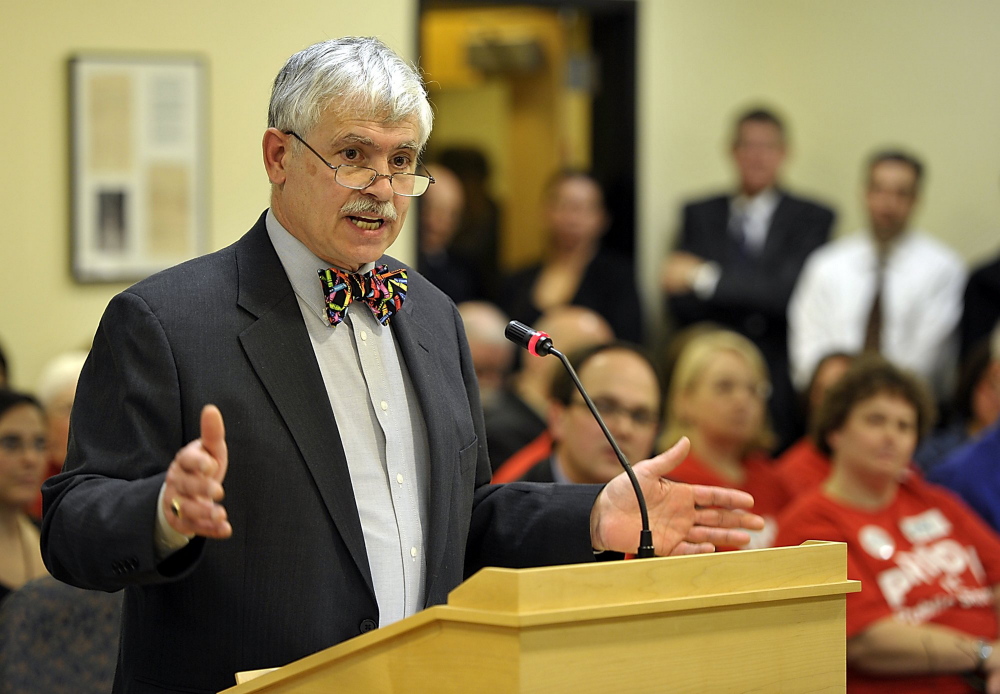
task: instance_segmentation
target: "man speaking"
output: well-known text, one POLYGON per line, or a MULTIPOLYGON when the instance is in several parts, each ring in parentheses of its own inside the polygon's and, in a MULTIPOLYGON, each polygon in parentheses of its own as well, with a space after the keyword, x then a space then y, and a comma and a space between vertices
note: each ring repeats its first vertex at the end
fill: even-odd
MULTIPOLYGON (((376 39, 348 38, 319 43, 291 57, 275 79, 263 143, 264 165, 271 183, 271 206, 236 244, 147 279, 111 300, 79 383, 65 473, 51 479, 44 492, 43 555, 52 575, 84 588, 125 591, 122 639, 114 692, 214 692, 232 685, 237 671, 282 665, 443 601, 464 576, 484 565, 520 566, 587 561, 599 550, 635 551, 639 534, 638 511, 628 479, 621 475, 605 487, 531 484, 492 485, 474 372, 455 305, 425 280, 384 253, 397 236, 411 202, 433 183, 417 164, 433 118, 417 72, 376 39)), ((697 552, 748 540, 740 528, 760 527, 749 496, 737 491, 674 484, 661 478, 687 453, 684 443, 635 468, 645 490, 658 554, 697 552)))

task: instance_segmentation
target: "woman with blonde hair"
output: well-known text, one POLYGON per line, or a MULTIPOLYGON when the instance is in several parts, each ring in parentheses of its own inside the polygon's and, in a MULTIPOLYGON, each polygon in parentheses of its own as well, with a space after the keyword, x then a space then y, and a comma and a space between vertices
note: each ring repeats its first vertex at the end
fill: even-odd
POLYGON ((771 546, 776 530, 774 519, 789 500, 768 455, 775 439, 767 417, 767 400, 771 390, 766 364, 757 347, 745 337, 731 331, 717 330, 694 336, 684 347, 674 367, 669 386, 663 442, 674 442, 682 436, 690 438, 691 446, 688 458, 670 474, 671 479, 692 484, 721 485, 747 491, 755 497, 755 512, 765 517, 766 527, 753 537, 749 547, 771 546))

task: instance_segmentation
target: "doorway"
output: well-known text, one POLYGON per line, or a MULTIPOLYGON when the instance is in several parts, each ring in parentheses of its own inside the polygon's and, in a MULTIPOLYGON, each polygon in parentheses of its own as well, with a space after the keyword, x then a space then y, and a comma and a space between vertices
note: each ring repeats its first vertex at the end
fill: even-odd
POLYGON ((447 151, 479 152, 488 168, 486 191, 497 209, 496 257, 500 271, 509 271, 539 261, 547 244, 541 208, 544 185, 555 172, 566 167, 592 171, 603 186, 613 222, 604 240, 605 247, 633 256, 635 245, 636 32, 637 9, 635 0, 597 0, 527 1, 516 4, 471 0, 422 0, 420 4, 419 42, 422 67, 435 113, 435 128, 427 149, 430 161, 447 151))

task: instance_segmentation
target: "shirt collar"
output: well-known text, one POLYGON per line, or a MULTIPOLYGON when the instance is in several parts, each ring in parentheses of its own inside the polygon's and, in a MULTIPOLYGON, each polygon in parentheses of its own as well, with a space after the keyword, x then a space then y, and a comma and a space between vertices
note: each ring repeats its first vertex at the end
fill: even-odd
POLYGON ((554 452, 550 459, 550 464, 554 482, 561 483, 570 483, 571 481, 563 471, 557 456, 554 452))
MULTIPOLYGON (((885 249, 885 261, 899 256, 900 253, 905 253, 910 244, 911 240, 916 237, 917 233, 913 228, 907 228, 888 243, 885 249)), ((869 228, 864 234, 865 245, 873 257, 877 258, 879 254, 879 249, 873 234, 869 228)))
MULTIPOLYGON (((328 324, 326 301, 318 274, 318 272, 331 266, 311 252, 304 244, 281 225, 274 215, 272 210, 268 209, 265 222, 268 235, 295 293, 319 319, 328 324)), ((376 263, 370 262, 361 267, 358 272, 363 273, 373 269, 376 263)))
POLYGON ((770 213, 776 208, 780 200, 780 196, 775 188, 769 187, 752 197, 741 194, 738 194, 731 199, 730 206, 732 213, 759 214, 770 213))

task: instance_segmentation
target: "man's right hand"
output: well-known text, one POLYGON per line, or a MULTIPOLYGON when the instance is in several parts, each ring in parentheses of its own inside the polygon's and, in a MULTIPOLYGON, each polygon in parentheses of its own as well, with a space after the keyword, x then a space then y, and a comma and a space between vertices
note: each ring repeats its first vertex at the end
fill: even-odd
POLYGON ((669 254, 662 264, 660 281, 662 289, 671 295, 684 294, 692 291, 697 271, 706 262, 703 258, 684 251, 674 251, 669 254))
POLYGON ((224 540, 232 535, 232 528, 228 520, 226 510, 220 503, 224 497, 223 481, 227 471, 228 457, 223 419, 220 411, 215 405, 206 405, 201 412, 201 437, 191 442, 179 451, 168 468, 162 499, 164 515, 169 525, 179 533, 190 536, 197 535, 224 540))

